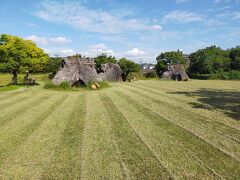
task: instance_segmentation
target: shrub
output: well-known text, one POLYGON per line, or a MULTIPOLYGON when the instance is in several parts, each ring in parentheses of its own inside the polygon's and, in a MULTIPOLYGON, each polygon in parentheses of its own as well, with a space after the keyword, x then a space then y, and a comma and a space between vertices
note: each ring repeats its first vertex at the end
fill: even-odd
MULTIPOLYGON (((86 86, 82 86, 72 87, 69 82, 65 81, 62 82, 58 85, 56 85, 52 82, 50 81, 44 84, 44 86, 45 89, 64 90, 76 91, 81 90, 91 90, 91 85, 97 81, 90 81, 86 86)), ((99 85, 99 89, 104 89, 110 87, 110 85, 105 81, 99 81, 97 82, 99 85)))
POLYGON ((196 79, 207 80, 211 79, 209 80, 240 80, 240 71, 236 71, 232 70, 234 71, 229 71, 227 72, 221 71, 214 74, 199 74, 191 75, 191 78, 196 79))
POLYGON ((135 76, 137 80, 142 79, 144 79, 144 75, 143 75, 142 71, 138 71, 140 72, 132 72, 131 74, 134 78, 135 76))
POLYGON ((149 72, 145 74, 144 73, 145 78, 156 78, 157 77, 157 73, 155 71, 153 72, 149 72))
POLYGON ((56 89, 58 86, 51 82, 48 82, 44 84, 44 88, 47 89, 56 89))
POLYGON ((99 89, 103 89, 108 88, 111 86, 107 83, 109 82, 103 81, 98 82, 99 86, 100 85, 99 89))
POLYGON ((232 70, 234 71, 223 72, 219 72, 215 74, 210 75, 209 79, 214 79, 229 80, 240 80, 240 71, 236 71, 232 70))
POLYGON ((44 87, 45 89, 49 89, 64 90, 73 90, 73 89, 69 83, 70 82, 65 81, 61 82, 59 85, 55 85, 53 82, 49 82, 45 83, 44 87))
POLYGON ((70 83, 66 81, 64 81, 62 82, 57 86, 61 89, 70 89, 71 87, 70 83))
POLYGON ((207 80, 208 80, 211 75, 212 74, 194 74, 190 75, 190 78, 194 79, 207 80))

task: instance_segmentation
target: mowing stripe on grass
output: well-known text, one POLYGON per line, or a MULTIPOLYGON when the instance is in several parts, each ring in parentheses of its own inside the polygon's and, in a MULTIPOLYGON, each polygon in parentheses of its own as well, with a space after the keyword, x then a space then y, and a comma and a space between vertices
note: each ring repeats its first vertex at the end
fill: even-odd
POLYGON ((125 168, 126 166, 122 160, 119 149, 116 145, 111 127, 111 120, 109 116, 107 116, 106 109, 104 108, 99 96, 99 92, 88 93, 87 109, 86 116, 87 121, 84 130, 84 138, 82 152, 82 179, 125 179, 129 178, 128 170, 125 168))
POLYGON ((200 161, 195 155, 191 153, 191 150, 178 141, 178 139, 168 133, 168 130, 164 130, 170 128, 168 123, 167 125, 163 123, 157 127, 151 117, 145 116, 145 113, 138 111, 134 106, 129 103, 123 98, 119 96, 113 91, 108 93, 114 103, 123 114, 131 126, 141 138, 154 153, 155 155, 169 170, 179 178, 186 178, 184 179, 193 178, 200 179, 205 177, 208 178, 219 178, 220 176, 210 168, 200 161))
POLYGON ((222 122, 216 121, 211 119, 211 117, 207 117, 207 118, 201 114, 194 112, 192 112, 193 108, 188 108, 185 104, 173 103, 176 101, 172 101, 170 96, 166 101, 165 95, 161 94, 156 91, 143 87, 136 86, 132 85, 133 86, 127 86, 128 90, 133 92, 139 94, 139 95, 149 99, 149 98, 153 100, 153 102, 160 103, 160 104, 165 103, 165 106, 169 107, 171 110, 173 106, 175 109, 176 112, 177 110, 180 114, 184 114, 190 117, 197 117, 199 121, 198 124, 201 122, 203 123, 201 124, 206 126, 204 127, 213 126, 216 131, 217 131, 218 129, 223 130, 225 131, 220 133, 223 133, 221 134, 228 135, 228 137, 234 140, 239 143, 240 141, 240 131, 237 129, 222 122), (182 106, 180 106, 176 105, 178 104, 182 106))
MULTIPOLYGON (((216 111, 211 111, 202 109, 198 109, 192 108, 192 104, 191 106, 185 102, 192 103, 199 103, 199 101, 194 100, 190 100, 189 101, 190 97, 183 96, 183 97, 178 95, 176 98, 175 95, 169 95, 168 93, 161 91, 162 87, 157 87, 160 88, 156 90, 151 88, 150 89, 151 85, 147 86, 139 86, 136 84, 132 85, 132 86, 138 89, 141 89, 153 95, 157 95, 161 96, 161 100, 165 98, 167 102, 172 102, 171 104, 182 102, 182 107, 187 110, 191 109, 191 111, 193 111, 198 115, 203 117, 203 118, 211 120, 227 126, 237 130, 239 131, 240 129, 240 124, 236 121, 231 119, 231 118, 227 117, 222 113, 224 112, 216 111), (220 118, 219 120, 219 116, 223 116, 225 118, 220 118), (181 99, 180 101, 178 100, 181 99)), ((190 98, 193 99, 195 98, 190 98)))
POLYGON ((28 95, 30 94, 26 94, 26 93, 21 96, 16 97, 18 98, 12 98, 7 100, 7 102, 4 102, 0 104, 0 109, 1 111, 8 108, 12 105, 20 104, 26 100, 32 97, 28 95))
POLYGON ((184 128, 200 137, 223 151, 228 154, 239 160, 240 156, 239 151, 240 153, 240 146, 239 142, 240 138, 240 134, 239 131, 223 124, 214 121, 210 121, 201 116, 186 110, 182 108, 172 104, 170 104, 162 100, 159 100, 158 96, 153 95, 155 94, 148 95, 148 92, 142 93, 144 92, 135 88, 131 89, 127 88, 127 90, 136 94, 143 98, 148 99, 145 101, 154 104, 158 105, 151 105, 151 109, 155 110, 155 108, 157 113, 161 108, 161 115, 166 117, 172 122, 184 128), (210 137, 205 135, 211 134, 210 137), (165 111, 167 107, 167 112, 165 111))
MULTIPOLYGON (((189 90, 198 89, 202 88, 202 87, 210 89, 216 88, 220 89, 229 90, 238 90, 240 86, 239 81, 225 81, 222 83, 223 81, 216 81, 210 80, 206 81, 200 80, 193 80, 186 82, 165 81, 155 81, 151 80, 147 82, 142 83, 148 85, 149 83, 152 84, 161 85, 159 84, 166 86, 167 88, 171 88, 176 91, 177 89, 189 91, 189 90)), ((142 80, 140 83, 143 82, 142 80)))
POLYGON ((117 90, 116 89, 116 93, 121 97, 125 99, 128 103, 133 105, 138 111, 144 113, 150 119, 152 119, 156 126, 161 126, 164 124, 170 128, 167 129, 169 134, 176 137, 179 141, 189 147, 186 148, 191 149, 192 153, 197 157, 207 166, 225 178, 230 178, 228 177, 237 178, 240 176, 240 162, 228 155, 224 153, 210 144, 204 141, 194 134, 173 123, 167 119, 163 117, 160 118, 160 116, 158 113, 154 112, 150 108, 145 105, 143 105, 136 100, 131 97, 127 92, 123 93, 117 90))
MULTIPOLYGON (((0 134, 1 135, 5 135, 0 137, 1 148, 0 149, 0 166, 4 161, 4 160, 14 152, 18 146, 24 142, 41 124, 57 106, 57 105, 61 104, 65 100, 67 96, 65 95, 55 101, 51 105, 48 109, 42 113, 32 117, 31 121, 27 125, 20 129, 13 129, 11 126, 15 124, 9 124, 9 126, 4 129, 1 129, 0 134), (12 131, 9 130, 10 127, 12 131)), ((43 107, 43 103, 41 103, 36 106, 34 106, 27 111, 37 111, 42 105, 43 107)), ((45 96, 41 97, 41 99, 43 102, 47 100, 45 96)), ((53 100, 55 98, 50 98, 49 101, 53 100)), ((24 112, 22 115, 24 116, 24 112)))
POLYGON ((15 104, 8 108, 6 112, 2 111, 0 111, 1 112, 0 117, 0 127, 2 127, 7 123, 18 116, 19 116, 29 110, 29 108, 30 108, 37 104, 38 105, 39 105, 45 102, 45 100, 49 98, 49 96, 37 96, 37 97, 29 99, 21 103, 21 106, 18 105, 20 104, 15 104))
POLYGON ((0 93, 0 105, 1 103, 2 102, 7 99, 10 99, 18 95, 22 94, 29 91, 26 90, 18 90, 13 92, 7 93, 0 93))
MULTIPOLYGON (((54 106, 48 104, 47 109, 49 111, 44 111, 45 113, 38 117, 35 123, 43 122, 38 128, 31 132, 31 135, 26 138, 22 144, 17 148, 12 156, 9 156, 2 165, 0 169, 0 173, 5 179, 9 179, 13 178, 18 179, 40 179, 41 175, 51 162, 51 157, 53 156, 55 147, 57 147, 59 141, 62 133, 65 128, 65 124, 67 121, 73 107, 75 96, 72 96, 64 94, 59 96, 54 102, 54 106), (63 108, 65 110, 63 114, 62 112, 63 108)), ((30 131, 32 129, 27 129, 30 131)))
POLYGON ((59 141, 57 146, 55 147, 53 156, 50 163, 46 168, 45 172, 42 174, 41 178, 46 179, 52 179, 50 178, 59 179, 70 179, 74 177, 74 179, 80 179, 81 175, 81 168, 82 162, 81 153, 83 138, 83 133, 85 121, 86 111, 86 93, 75 98, 73 107, 67 121, 65 125, 65 129, 62 133, 59 141))
POLYGON ((120 112, 112 101, 107 95, 103 94, 101 97, 103 104, 107 111, 108 115, 111 119, 114 136, 116 140, 118 146, 121 152, 121 155, 125 164, 130 171, 131 175, 139 179, 146 179, 151 177, 168 179, 173 178, 171 174, 161 163, 155 156, 152 152, 135 132, 129 125, 122 113, 120 112))

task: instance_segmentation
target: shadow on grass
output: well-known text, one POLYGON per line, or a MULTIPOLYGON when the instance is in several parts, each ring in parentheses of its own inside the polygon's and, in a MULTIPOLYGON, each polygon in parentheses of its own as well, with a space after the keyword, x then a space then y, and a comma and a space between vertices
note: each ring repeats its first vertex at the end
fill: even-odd
POLYGON ((199 102, 200 103, 191 103, 189 104, 193 106, 193 108, 199 108, 206 109, 210 110, 219 109, 225 114, 230 117, 234 119, 239 121, 240 119, 240 91, 227 91, 212 89, 203 89, 205 88, 192 92, 170 92, 168 93, 175 94, 182 94, 188 96, 192 96, 196 97, 199 102))
POLYGON ((0 85, 0 92, 7 91, 11 91, 16 90, 22 87, 36 86, 40 85, 37 83, 29 85, 27 85, 24 83, 20 83, 16 85, 9 84, 7 85, 0 85))

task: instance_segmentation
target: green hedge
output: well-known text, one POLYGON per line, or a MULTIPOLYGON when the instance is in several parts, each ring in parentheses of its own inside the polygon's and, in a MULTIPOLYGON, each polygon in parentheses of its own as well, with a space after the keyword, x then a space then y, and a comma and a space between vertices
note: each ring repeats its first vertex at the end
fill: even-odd
POLYGON ((222 72, 218 72, 214 74, 195 74, 190 76, 190 78, 194 79, 209 80, 240 80, 240 71, 236 71, 232 70, 234 71, 222 72))
POLYGON ((230 71, 226 72, 219 72, 215 74, 211 74, 209 78, 210 79, 214 79, 229 80, 240 80, 240 71, 230 71))

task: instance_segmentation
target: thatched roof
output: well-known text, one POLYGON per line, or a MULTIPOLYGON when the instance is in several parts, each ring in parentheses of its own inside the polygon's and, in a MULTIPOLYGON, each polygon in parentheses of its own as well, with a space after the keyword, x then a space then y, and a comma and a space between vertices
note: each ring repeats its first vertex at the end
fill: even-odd
POLYGON ((183 65, 179 64, 177 64, 169 66, 168 71, 167 71, 162 74, 162 78, 165 79, 170 79, 182 81, 187 81, 189 80, 189 76, 187 74, 183 65))
POLYGON ((98 75, 100 76, 102 80, 111 81, 122 81, 122 76, 124 72, 122 70, 118 64, 114 64, 108 63, 106 64, 102 64, 101 67, 101 71, 103 72, 98 75))
POLYGON ((112 81, 120 81, 121 79, 122 71, 119 65, 117 64, 108 64, 102 65, 102 69, 103 73, 99 74, 97 73, 94 60, 90 58, 65 58, 61 64, 61 66, 59 70, 55 76, 53 80, 54 85, 55 84, 59 84, 64 81, 68 81, 71 85, 73 85, 77 83, 81 83, 86 84, 90 81, 99 81, 103 80, 112 81))

